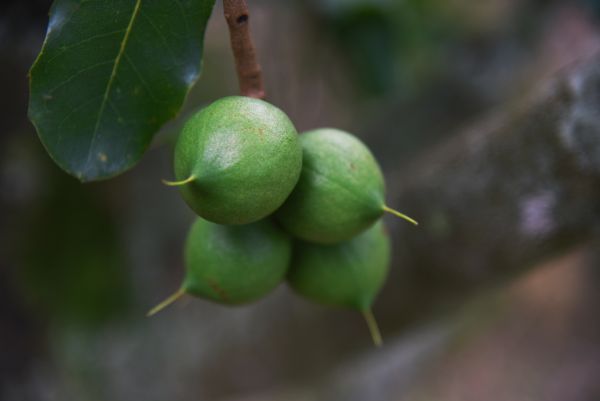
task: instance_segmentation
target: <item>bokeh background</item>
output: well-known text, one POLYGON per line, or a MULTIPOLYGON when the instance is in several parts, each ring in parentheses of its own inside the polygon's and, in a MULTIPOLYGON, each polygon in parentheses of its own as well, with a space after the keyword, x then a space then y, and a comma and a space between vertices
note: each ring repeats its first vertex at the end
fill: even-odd
MULTIPOLYGON (((384 217, 393 234, 395 251, 392 273, 374 308, 386 345, 374 349, 362 318, 354 312, 313 305, 295 296, 285 285, 254 305, 232 308, 188 298, 149 320, 144 312, 177 288, 182 277, 182 245, 193 215, 174 190, 162 185, 159 179, 172 177, 172 147, 185 116, 218 98, 239 92, 221 4, 216 5, 206 36, 203 74, 190 95, 180 118, 164 127, 139 165, 113 180, 83 185, 63 172, 49 159, 27 118, 27 72, 42 44, 50 2, 46 0, 8 1, 0 4, 0 364, 0 401, 190 400, 233 401, 267 400, 546 401, 596 401, 600 399, 600 298, 598 230, 589 230, 565 247, 545 247, 540 257, 506 275, 463 275, 454 280, 470 256, 446 260, 450 269, 440 272, 420 265, 417 257, 407 267, 401 254, 428 242, 403 243, 403 237, 412 233, 391 217, 384 217), (403 297, 412 290, 419 296, 403 297)), ((388 181, 392 201, 402 189, 404 166, 419 166, 420 160, 487 115, 520 101, 570 64, 595 52, 600 42, 600 1, 468 0, 250 0, 251 30, 264 72, 268 100, 287 112, 300 131, 328 125, 353 132, 366 142, 380 161, 388 181)), ((477 234, 454 248, 477 249, 477 234)), ((490 231, 514 224, 510 218, 502 223, 490 218, 490 231)), ((495 261, 481 258, 472 262, 484 266, 495 261)), ((445 225, 443 217, 431 223, 436 227, 445 225)), ((401 203, 391 205, 411 214, 401 203)), ((419 235, 430 233, 426 223, 419 235)), ((591 213, 589 219, 599 221, 599 215, 591 213)))

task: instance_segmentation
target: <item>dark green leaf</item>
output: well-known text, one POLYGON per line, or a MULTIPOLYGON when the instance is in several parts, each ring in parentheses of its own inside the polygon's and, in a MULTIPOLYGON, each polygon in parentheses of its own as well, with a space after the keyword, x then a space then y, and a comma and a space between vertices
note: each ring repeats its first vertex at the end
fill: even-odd
POLYGON ((55 0, 50 12, 50 18, 45 44, 31 70, 29 116, 49 154, 66 171, 84 181, 108 178, 124 171, 138 162, 157 130, 178 112, 188 91, 199 75, 204 33, 214 0, 55 0))

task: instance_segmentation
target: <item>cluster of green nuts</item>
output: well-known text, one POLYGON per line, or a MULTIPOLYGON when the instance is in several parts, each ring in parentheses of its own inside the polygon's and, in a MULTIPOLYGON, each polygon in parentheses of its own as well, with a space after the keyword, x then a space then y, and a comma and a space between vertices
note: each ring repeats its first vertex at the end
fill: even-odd
POLYGON ((228 305, 244 304, 264 296, 285 279, 297 293, 316 302, 356 309, 364 314, 376 345, 382 341, 371 312, 371 306, 385 279, 389 268, 390 242, 380 218, 387 211, 417 224, 414 220, 386 206, 384 202, 384 179, 377 162, 365 145, 351 134, 335 129, 318 129, 299 135, 287 115, 276 107, 264 101, 245 97, 226 97, 215 102, 191 117, 184 126, 175 149, 175 175, 178 181, 165 181, 166 185, 178 186, 185 201, 198 216, 189 233, 185 247, 186 274, 180 289, 148 313, 154 314, 186 293, 228 305))

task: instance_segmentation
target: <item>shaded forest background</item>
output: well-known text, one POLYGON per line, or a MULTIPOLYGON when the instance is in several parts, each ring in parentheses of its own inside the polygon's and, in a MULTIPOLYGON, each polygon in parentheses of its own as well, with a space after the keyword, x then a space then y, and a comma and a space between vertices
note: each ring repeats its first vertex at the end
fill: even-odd
POLYGON ((178 287, 182 274, 182 243, 193 217, 176 192, 162 185, 159 179, 171 176, 172 147, 185 116, 219 97, 238 93, 227 28, 218 3, 207 32, 203 75, 189 97, 181 117, 164 127, 139 166, 111 181, 82 185, 58 169, 45 153, 27 117, 27 71, 42 44, 50 1, 5 1, 0 7, 0 320, 0 400, 298 400, 490 400, 592 401, 600 399, 599 242, 600 174, 599 69, 594 57, 600 45, 599 1, 464 0, 348 1, 251 1, 251 28, 264 74, 268 100, 285 110, 301 131, 322 126, 340 127, 361 137, 380 160, 389 185, 388 202, 425 223, 417 230, 385 217, 395 239, 392 273, 375 307, 386 343, 382 349, 373 348, 361 317, 354 313, 312 305, 298 298, 284 285, 260 302, 243 308, 230 308, 190 299, 149 320, 144 311, 178 287), (584 76, 590 92, 575 98, 585 111, 584 157, 581 169, 538 147, 535 138, 549 135, 548 120, 560 125, 562 116, 550 119, 548 83, 584 76), (581 63, 590 68, 582 73, 564 72, 581 63), (537 166, 551 166, 543 176, 537 166), (531 115, 532 103, 541 107, 531 115))

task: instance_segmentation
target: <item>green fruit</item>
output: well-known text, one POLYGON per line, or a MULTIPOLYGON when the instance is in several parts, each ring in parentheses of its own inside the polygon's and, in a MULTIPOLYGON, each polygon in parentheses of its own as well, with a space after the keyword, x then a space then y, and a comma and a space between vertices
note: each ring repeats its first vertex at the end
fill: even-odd
POLYGON ((335 243, 349 239, 368 228, 387 211, 417 224, 414 220, 384 205, 384 196, 385 188, 383 175, 377 162, 369 150, 358 138, 348 133, 335 129, 322 128, 299 135, 303 150, 303 163, 300 178, 293 192, 278 211, 276 216, 286 230, 295 236, 308 241, 320 243, 335 243))
POLYGON ((254 301, 270 292, 284 279, 289 266, 291 255, 291 241, 288 235, 268 220, 263 220, 251 224, 230 226, 220 225, 198 218, 189 232, 185 248, 185 257, 186 273, 181 288, 174 294, 149 312, 152 315, 176 300, 185 293, 211 300, 224 304, 235 305, 254 301))
POLYGON ((220 224, 245 224, 259 220, 275 211, 291 193, 299 177, 302 163, 302 151, 295 128, 284 112, 267 102, 246 97, 227 97, 218 100, 191 117, 186 123, 178 140, 175 151, 175 175, 178 181, 166 183, 172 185, 180 185, 182 195, 187 204, 201 217, 220 224))
POLYGON ((299 293, 308 298, 320 303, 350 308, 362 311, 369 309, 386 278, 389 266, 390 256, 390 241, 381 220, 370 228, 352 239, 341 243, 330 245, 318 244, 300 241, 295 241, 291 266, 287 276, 289 284, 299 293))
POLYGON ((390 240, 383 224, 380 220, 370 228, 348 241, 332 245, 327 245, 298 241, 294 245, 292 262, 287 278, 290 285, 296 292, 309 299, 319 303, 350 308, 362 312, 367 320, 376 344, 381 342, 380 336, 371 312, 371 306, 382 286, 389 270, 390 254, 390 240))

